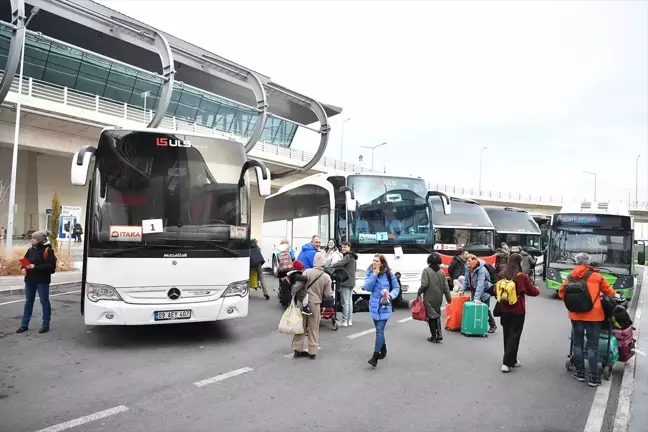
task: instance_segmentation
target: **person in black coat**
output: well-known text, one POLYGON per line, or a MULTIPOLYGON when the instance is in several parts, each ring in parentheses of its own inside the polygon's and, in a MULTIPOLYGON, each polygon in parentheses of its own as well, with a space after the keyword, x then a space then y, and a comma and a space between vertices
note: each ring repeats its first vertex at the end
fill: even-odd
POLYGON ((30 262, 22 267, 21 271, 24 276, 25 288, 25 302, 23 315, 21 325, 16 333, 22 333, 28 330, 29 324, 32 314, 36 293, 38 293, 43 312, 42 323, 39 333, 44 333, 50 330, 51 308, 49 297, 49 291, 51 280, 51 275, 55 272, 56 266, 56 257, 53 249, 48 241, 48 232, 42 231, 33 232, 31 242, 32 246, 26 253, 24 258, 30 262))
POLYGON ((461 249, 454 257, 451 263, 448 268, 448 276, 450 279, 451 283, 459 278, 459 276, 464 275, 465 271, 466 260, 469 254, 466 250, 461 249))
POLYGON ((262 289, 265 299, 269 301, 270 297, 263 281, 263 274, 262 267, 265 262, 261 251, 256 240, 252 238, 250 245, 250 268, 256 270, 259 285, 262 289))

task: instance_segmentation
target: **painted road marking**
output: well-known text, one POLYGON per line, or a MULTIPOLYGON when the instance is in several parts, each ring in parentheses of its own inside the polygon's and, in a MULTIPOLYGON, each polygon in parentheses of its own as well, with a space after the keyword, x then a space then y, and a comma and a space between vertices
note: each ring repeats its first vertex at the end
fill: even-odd
POLYGON ((611 386, 611 381, 603 380, 602 385, 598 387, 595 395, 585 427, 584 432, 600 432, 603 424, 611 386))
POLYGON ((128 410, 129 408, 123 405, 115 407, 86 416, 78 418, 73 420, 36 431, 37 432, 59 432, 88 423, 94 421, 108 417, 128 410))
POLYGON ((412 317, 408 317, 400 320, 398 320, 398 323, 403 323, 407 322, 411 320, 413 320, 413 318, 412 317))
MULTIPOLYGON (((629 426, 632 395, 634 385, 634 381, 636 361, 636 355, 625 364, 623 376, 616 413, 614 421, 614 427, 613 432, 626 432, 629 426)), ((642 286, 635 314, 633 326, 638 329, 642 318, 643 296, 645 286, 642 286)), ((648 281, 648 268, 644 267, 644 276, 642 280, 642 284, 648 281)), ((640 354, 647 355, 639 349, 635 349, 635 354, 640 354)))
MULTIPOLYGON (((283 356, 286 358, 292 358, 294 357, 294 353, 294 352, 287 355, 283 356)), ((318 350, 322 350, 322 348, 318 346, 317 350, 318 348, 318 350)))
POLYGON ((254 369, 248 367, 244 367, 236 370, 231 371, 227 373, 223 374, 194 383, 195 386, 200 387, 206 386, 212 384, 234 377, 240 375, 253 371, 254 369))
MULTIPOLYGON (((75 291, 71 291, 62 293, 52 294, 48 297, 53 297, 70 294, 76 294, 81 292, 81 290, 77 290, 75 291)), ((24 297, 23 299, 10 301, 1 303, 0 302, 0 306, 16 303, 23 302, 25 301, 24 297)), ((40 298, 36 295, 35 300, 37 300, 40 298)))
POLYGON ((375 328, 367 330, 361 332, 349 335, 347 338, 352 339, 354 339, 365 335, 370 334, 375 332, 375 328))

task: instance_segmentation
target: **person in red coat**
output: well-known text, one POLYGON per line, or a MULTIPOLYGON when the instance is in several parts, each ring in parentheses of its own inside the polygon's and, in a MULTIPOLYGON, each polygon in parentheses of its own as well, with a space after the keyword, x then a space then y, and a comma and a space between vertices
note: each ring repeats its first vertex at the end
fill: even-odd
POLYGON ((526 312, 526 303, 525 296, 538 296, 540 292, 527 275, 522 272, 522 255, 514 253, 509 256, 505 269, 497 275, 499 280, 505 279, 515 281, 517 300, 513 305, 508 305, 501 303, 498 304, 500 312, 500 322, 503 329, 504 353, 501 371, 508 374, 514 367, 521 366, 518 357, 518 351, 525 320, 526 312))

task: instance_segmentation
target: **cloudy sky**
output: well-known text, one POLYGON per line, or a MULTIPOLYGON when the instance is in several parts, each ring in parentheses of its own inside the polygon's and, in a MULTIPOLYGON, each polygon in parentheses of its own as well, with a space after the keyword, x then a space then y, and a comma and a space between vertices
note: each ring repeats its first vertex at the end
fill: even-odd
MULTIPOLYGON (((106 5, 269 76, 278 83, 344 109, 343 114, 332 119, 332 135, 326 156, 339 158, 342 120, 352 118, 345 124, 344 160, 356 162, 360 153, 370 165, 370 152, 360 146, 389 142, 375 152, 375 166, 396 174, 416 174, 436 183, 478 188, 480 151, 484 146, 483 189, 592 198, 594 178, 582 170, 598 173, 598 199, 635 199, 635 158, 641 154, 639 170, 639 201, 648 201, 648 6, 646 1, 453 1, 356 1, 241 1, 101 0, 106 5)), ((304 130, 295 138, 294 147, 314 151, 318 142, 316 134, 304 130)))

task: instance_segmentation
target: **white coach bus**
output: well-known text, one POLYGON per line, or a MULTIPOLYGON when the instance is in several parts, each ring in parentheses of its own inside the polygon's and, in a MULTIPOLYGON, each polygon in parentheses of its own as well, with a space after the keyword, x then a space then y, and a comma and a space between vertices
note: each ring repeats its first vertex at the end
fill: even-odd
POLYGON ((348 239, 358 256, 355 294, 368 295, 363 289, 365 273, 377 253, 385 255, 393 272, 399 275, 402 286, 403 299, 407 300, 415 296, 420 283, 421 272, 426 265, 426 258, 433 250, 432 220, 429 202, 429 196, 441 196, 445 213, 450 214, 450 200, 443 192, 428 191, 425 181, 421 178, 388 176, 372 174, 324 173, 307 177, 283 187, 276 193, 266 198, 263 215, 263 235, 260 244, 267 265, 271 265, 276 275, 279 241, 286 237, 298 255, 302 246, 310 242, 312 236, 316 234, 321 237, 323 247, 332 238, 338 243, 348 239))
POLYGON ((89 325, 131 325, 222 320, 247 316, 250 236, 250 203, 248 169, 254 168, 260 196, 268 196, 270 191, 270 172, 261 162, 248 159, 243 143, 207 135, 153 129, 131 130, 109 128, 102 131, 97 148, 88 145, 75 154, 71 166, 71 183, 82 187, 89 183, 85 228, 85 248, 83 261, 81 305, 85 323, 89 325))

